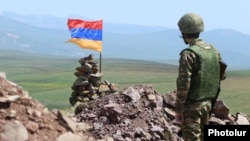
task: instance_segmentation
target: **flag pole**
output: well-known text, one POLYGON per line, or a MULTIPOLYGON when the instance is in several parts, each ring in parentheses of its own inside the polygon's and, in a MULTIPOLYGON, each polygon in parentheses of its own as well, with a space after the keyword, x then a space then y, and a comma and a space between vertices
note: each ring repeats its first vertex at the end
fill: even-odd
POLYGON ((102 52, 100 52, 100 65, 99 63, 100 67, 100 73, 101 73, 102 61, 102 52))

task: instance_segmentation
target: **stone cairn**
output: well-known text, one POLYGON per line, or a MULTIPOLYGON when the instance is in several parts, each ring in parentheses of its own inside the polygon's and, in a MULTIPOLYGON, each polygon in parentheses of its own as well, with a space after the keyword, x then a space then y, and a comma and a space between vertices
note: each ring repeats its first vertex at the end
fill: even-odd
POLYGON ((106 80, 102 82, 101 77, 102 79, 103 75, 99 70, 97 61, 94 60, 94 57, 91 53, 89 56, 85 57, 79 59, 80 66, 76 67, 76 71, 74 74, 77 78, 74 82, 72 88, 71 86, 72 90, 73 90, 69 99, 70 104, 73 106, 78 102, 87 102, 101 97, 107 94, 118 91, 118 85, 116 84, 111 83, 106 80))

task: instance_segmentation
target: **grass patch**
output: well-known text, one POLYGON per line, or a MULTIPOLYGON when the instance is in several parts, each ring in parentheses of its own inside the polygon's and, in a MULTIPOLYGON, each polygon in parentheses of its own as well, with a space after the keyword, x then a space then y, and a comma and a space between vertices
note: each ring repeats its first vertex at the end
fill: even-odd
MULTIPOLYGON (((61 109, 69 108, 70 106, 68 99, 72 93, 71 87, 77 76, 74 76, 75 68, 79 66, 78 59, 67 59, 48 56, 40 56, 22 53, 13 55, 13 53, 1 52, 0 55, 0 65, 1 71, 6 72, 7 79, 17 84, 27 91, 33 99, 37 99, 50 109, 56 108, 61 109)), ((175 88, 178 66, 155 62, 139 60, 121 59, 104 59, 102 61, 102 72, 104 75, 103 80, 118 84, 120 89, 137 84, 151 84, 156 91, 163 94, 174 90, 175 88)), ((219 98, 224 100, 227 105, 230 109, 230 113, 234 114, 237 112, 241 112, 250 115, 250 105, 249 103, 250 99, 249 95, 250 89, 249 85, 250 79, 250 70, 244 70, 242 71, 228 71, 227 78, 226 80, 222 81, 222 90, 219 98)))

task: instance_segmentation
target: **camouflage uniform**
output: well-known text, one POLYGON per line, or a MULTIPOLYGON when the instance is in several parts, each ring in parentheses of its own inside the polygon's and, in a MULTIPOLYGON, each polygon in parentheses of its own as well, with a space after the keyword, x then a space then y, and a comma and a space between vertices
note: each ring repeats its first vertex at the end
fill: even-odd
MULTIPOLYGON (((200 60, 201 56, 199 56, 193 51, 188 49, 184 49, 180 54, 179 67, 179 72, 177 80, 177 94, 176 107, 176 111, 184 114, 184 120, 182 124, 182 130, 183 138, 187 141, 199 141, 203 139, 203 125, 208 124, 209 120, 209 114, 211 110, 211 99, 215 96, 218 89, 219 84, 219 60, 221 60, 220 54, 214 47, 214 53, 209 53, 214 55, 215 58, 213 62, 218 62, 218 63, 213 66, 210 70, 206 70, 208 74, 211 73, 210 80, 202 80, 193 79, 198 75, 203 75, 197 73, 204 73, 201 68, 200 60), (202 88, 201 84, 210 83, 215 83, 215 86, 210 87, 206 85, 202 88), (215 68, 218 68, 212 74, 211 71, 215 68), (194 95, 194 93, 200 93, 192 97, 191 95, 194 95), (208 93, 212 93, 208 97, 208 93), (218 75, 216 78, 216 73, 218 75), (203 83, 199 81, 204 81, 203 83), (198 89, 203 89, 201 90, 198 89)), ((206 44, 201 39, 196 39, 190 46, 189 48, 193 46, 200 46, 200 44, 206 44)), ((213 46, 207 44, 209 47, 213 48, 213 46)), ((209 77, 203 77, 207 79, 209 77)), ((200 78, 202 77, 197 77, 200 78)))
POLYGON ((203 19, 198 15, 194 13, 187 13, 181 17, 178 23, 179 29, 181 31, 183 40, 186 44, 189 44, 189 47, 185 49, 180 53, 179 66, 179 71, 177 79, 177 87, 176 110, 176 121, 181 122, 182 128, 182 134, 185 141, 202 141, 203 139, 204 125, 209 124, 209 118, 212 107, 215 100, 220 89, 220 80, 221 78, 225 79, 225 75, 223 78, 220 74, 222 69, 220 68, 221 62, 221 58, 219 52, 215 49, 213 45, 205 43, 199 38, 199 34, 204 31, 204 26, 203 19))
POLYGON ((203 126, 209 122, 209 115, 212 108, 212 98, 213 102, 219 89, 220 81, 220 71, 219 60, 221 60, 220 54, 218 52, 211 44, 208 44, 199 39, 199 34, 204 31, 204 26, 203 19, 198 15, 194 13, 187 13, 182 16, 178 22, 179 30, 181 31, 184 42, 190 46, 185 49, 180 53, 179 66, 179 72, 177 80, 176 116, 177 121, 181 122, 182 128, 182 134, 185 141, 199 141, 203 140, 203 126))

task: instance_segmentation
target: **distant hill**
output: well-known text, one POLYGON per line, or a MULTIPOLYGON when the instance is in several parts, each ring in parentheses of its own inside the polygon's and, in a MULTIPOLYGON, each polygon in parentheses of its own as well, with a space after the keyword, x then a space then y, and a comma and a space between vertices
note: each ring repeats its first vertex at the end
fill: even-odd
MULTIPOLYGON (((67 27, 67 21, 68 17, 62 18, 40 15, 39 16, 31 15, 26 16, 8 12, 4 12, 0 17, 0 50, 15 50, 38 54, 62 56, 65 57, 80 57, 85 56, 90 53, 97 53, 93 51, 80 48, 74 44, 70 43, 64 43, 71 37, 67 27)), ((107 58, 125 58, 147 60, 152 60, 164 62, 164 61, 168 62, 171 61, 177 63, 179 56, 179 52, 186 47, 182 40, 179 36, 180 32, 176 29, 172 29, 161 27, 152 27, 148 26, 106 23, 104 20, 103 41, 103 48, 102 57, 107 58)), ((246 62, 250 59, 249 53, 250 49, 250 36, 231 29, 216 29, 208 31, 201 34, 201 36, 205 41, 213 43, 219 50, 225 62, 227 62, 229 69, 250 69, 250 64, 246 62)), ((85 19, 91 19, 87 17, 82 17, 85 19)), ((72 18, 77 16, 68 16, 72 18)))

